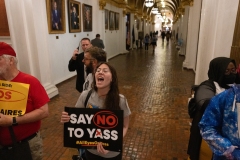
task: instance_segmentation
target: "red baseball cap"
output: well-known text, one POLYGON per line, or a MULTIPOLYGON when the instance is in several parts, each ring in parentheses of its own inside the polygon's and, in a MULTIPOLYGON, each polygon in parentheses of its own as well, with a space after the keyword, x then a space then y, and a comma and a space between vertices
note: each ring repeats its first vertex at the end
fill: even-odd
POLYGON ((0 56, 5 55, 3 54, 12 56, 16 57, 16 53, 15 52, 11 46, 4 42, 0 42, 0 56))

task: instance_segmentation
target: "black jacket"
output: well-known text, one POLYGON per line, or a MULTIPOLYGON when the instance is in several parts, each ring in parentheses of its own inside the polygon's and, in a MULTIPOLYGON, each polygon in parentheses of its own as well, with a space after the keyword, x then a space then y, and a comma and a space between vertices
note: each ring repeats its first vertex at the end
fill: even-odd
POLYGON ((216 92, 216 88, 212 80, 206 80, 200 84, 194 96, 196 98, 197 106, 197 110, 195 116, 194 116, 192 121, 192 125, 190 129, 190 137, 188 146, 188 150, 187 152, 190 157, 191 160, 199 160, 199 153, 201 145, 202 138, 200 134, 200 131, 198 125, 207 106, 211 99, 215 94, 216 92))
POLYGON ((70 72, 72 72, 76 70, 77 74, 76 85, 76 89, 80 92, 84 91, 83 90, 83 85, 85 81, 84 74, 85 73, 84 68, 84 63, 82 61, 84 57, 84 52, 83 52, 78 55, 76 60, 73 60, 72 57, 69 61, 68 68, 70 72))

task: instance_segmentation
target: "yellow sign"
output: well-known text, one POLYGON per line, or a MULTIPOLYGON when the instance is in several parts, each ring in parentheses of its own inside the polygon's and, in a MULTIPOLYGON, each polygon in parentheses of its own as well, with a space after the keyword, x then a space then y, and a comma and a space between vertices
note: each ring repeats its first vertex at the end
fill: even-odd
POLYGON ((0 80, 0 113, 1 113, 5 115, 12 115, 13 117, 18 116, 24 115, 26 111, 27 102, 28 98, 29 88, 29 84, 20 83, 16 82, 12 82, 0 80))

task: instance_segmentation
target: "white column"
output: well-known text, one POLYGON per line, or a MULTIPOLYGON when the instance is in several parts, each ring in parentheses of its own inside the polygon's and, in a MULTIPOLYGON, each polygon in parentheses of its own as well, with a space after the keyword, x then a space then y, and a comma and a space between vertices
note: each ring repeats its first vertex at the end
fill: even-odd
POLYGON ((127 53, 130 51, 126 50, 126 38, 127 34, 126 27, 126 22, 125 15, 123 15, 123 11, 121 8, 119 15, 119 26, 120 38, 119 36, 120 40, 119 45, 120 53, 127 53))
POLYGON ((190 6, 189 15, 187 39, 187 42, 185 59, 183 63, 183 66, 184 68, 193 69, 194 72, 196 68, 197 49, 198 45, 199 31, 200 20, 201 6, 202 1, 200 0, 198 1, 194 1, 194 4, 191 8, 190 6))
POLYGON ((185 11, 184 15, 182 15, 180 26, 180 31, 178 35, 178 39, 179 38, 183 40, 182 46, 181 46, 179 54, 181 55, 185 55, 186 54, 186 50, 187 34, 188 26, 189 10, 189 6, 187 6, 186 8, 185 6, 185 11))
POLYGON ((50 98, 58 94, 58 90, 53 83, 51 75, 52 75, 51 70, 51 64, 49 58, 47 39, 46 35, 48 32, 47 23, 45 20, 46 15, 46 11, 41 9, 46 8, 45 1, 31 1, 33 0, 15 1, 5 0, 7 14, 11 38, 12 45, 16 52, 19 62, 18 66, 21 71, 28 73, 34 76, 39 79, 42 84, 45 88, 50 98))
POLYGON ((226 57, 230 57, 230 52, 233 36, 235 24, 237 13, 237 9, 239 0, 231 0, 231 2, 224 0, 203 0, 202 5, 200 28, 199 41, 198 46, 197 61, 195 81, 195 84, 198 84, 207 79, 208 79, 207 72, 209 67, 209 63, 213 58, 222 56, 226 57))

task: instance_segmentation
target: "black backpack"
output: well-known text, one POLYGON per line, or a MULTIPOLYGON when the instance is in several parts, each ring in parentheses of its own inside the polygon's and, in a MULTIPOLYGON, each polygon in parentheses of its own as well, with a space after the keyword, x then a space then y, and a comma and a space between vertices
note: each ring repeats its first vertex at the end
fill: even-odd
POLYGON ((188 106, 188 113, 191 119, 192 118, 193 118, 197 110, 197 103, 195 97, 195 93, 197 90, 199 86, 200 85, 193 85, 191 88, 191 98, 189 99, 188 106))
POLYGON ((197 111, 201 111, 202 115, 203 114, 207 105, 212 97, 214 96, 216 92, 216 88, 214 82, 211 80, 207 80, 198 85, 193 85, 191 89, 191 92, 192 94, 188 104, 188 113, 191 119, 192 118, 195 116, 195 115, 197 111), (205 95, 204 97, 206 98, 201 98, 201 99, 197 101, 195 97, 196 97, 197 94, 195 93, 200 92, 200 89, 199 91, 200 86, 206 86, 204 87, 210 91, 210 96, 208 91, 208 93, 199 93, 205 95), (203 105, 200 105, 201 104, 203 105))

